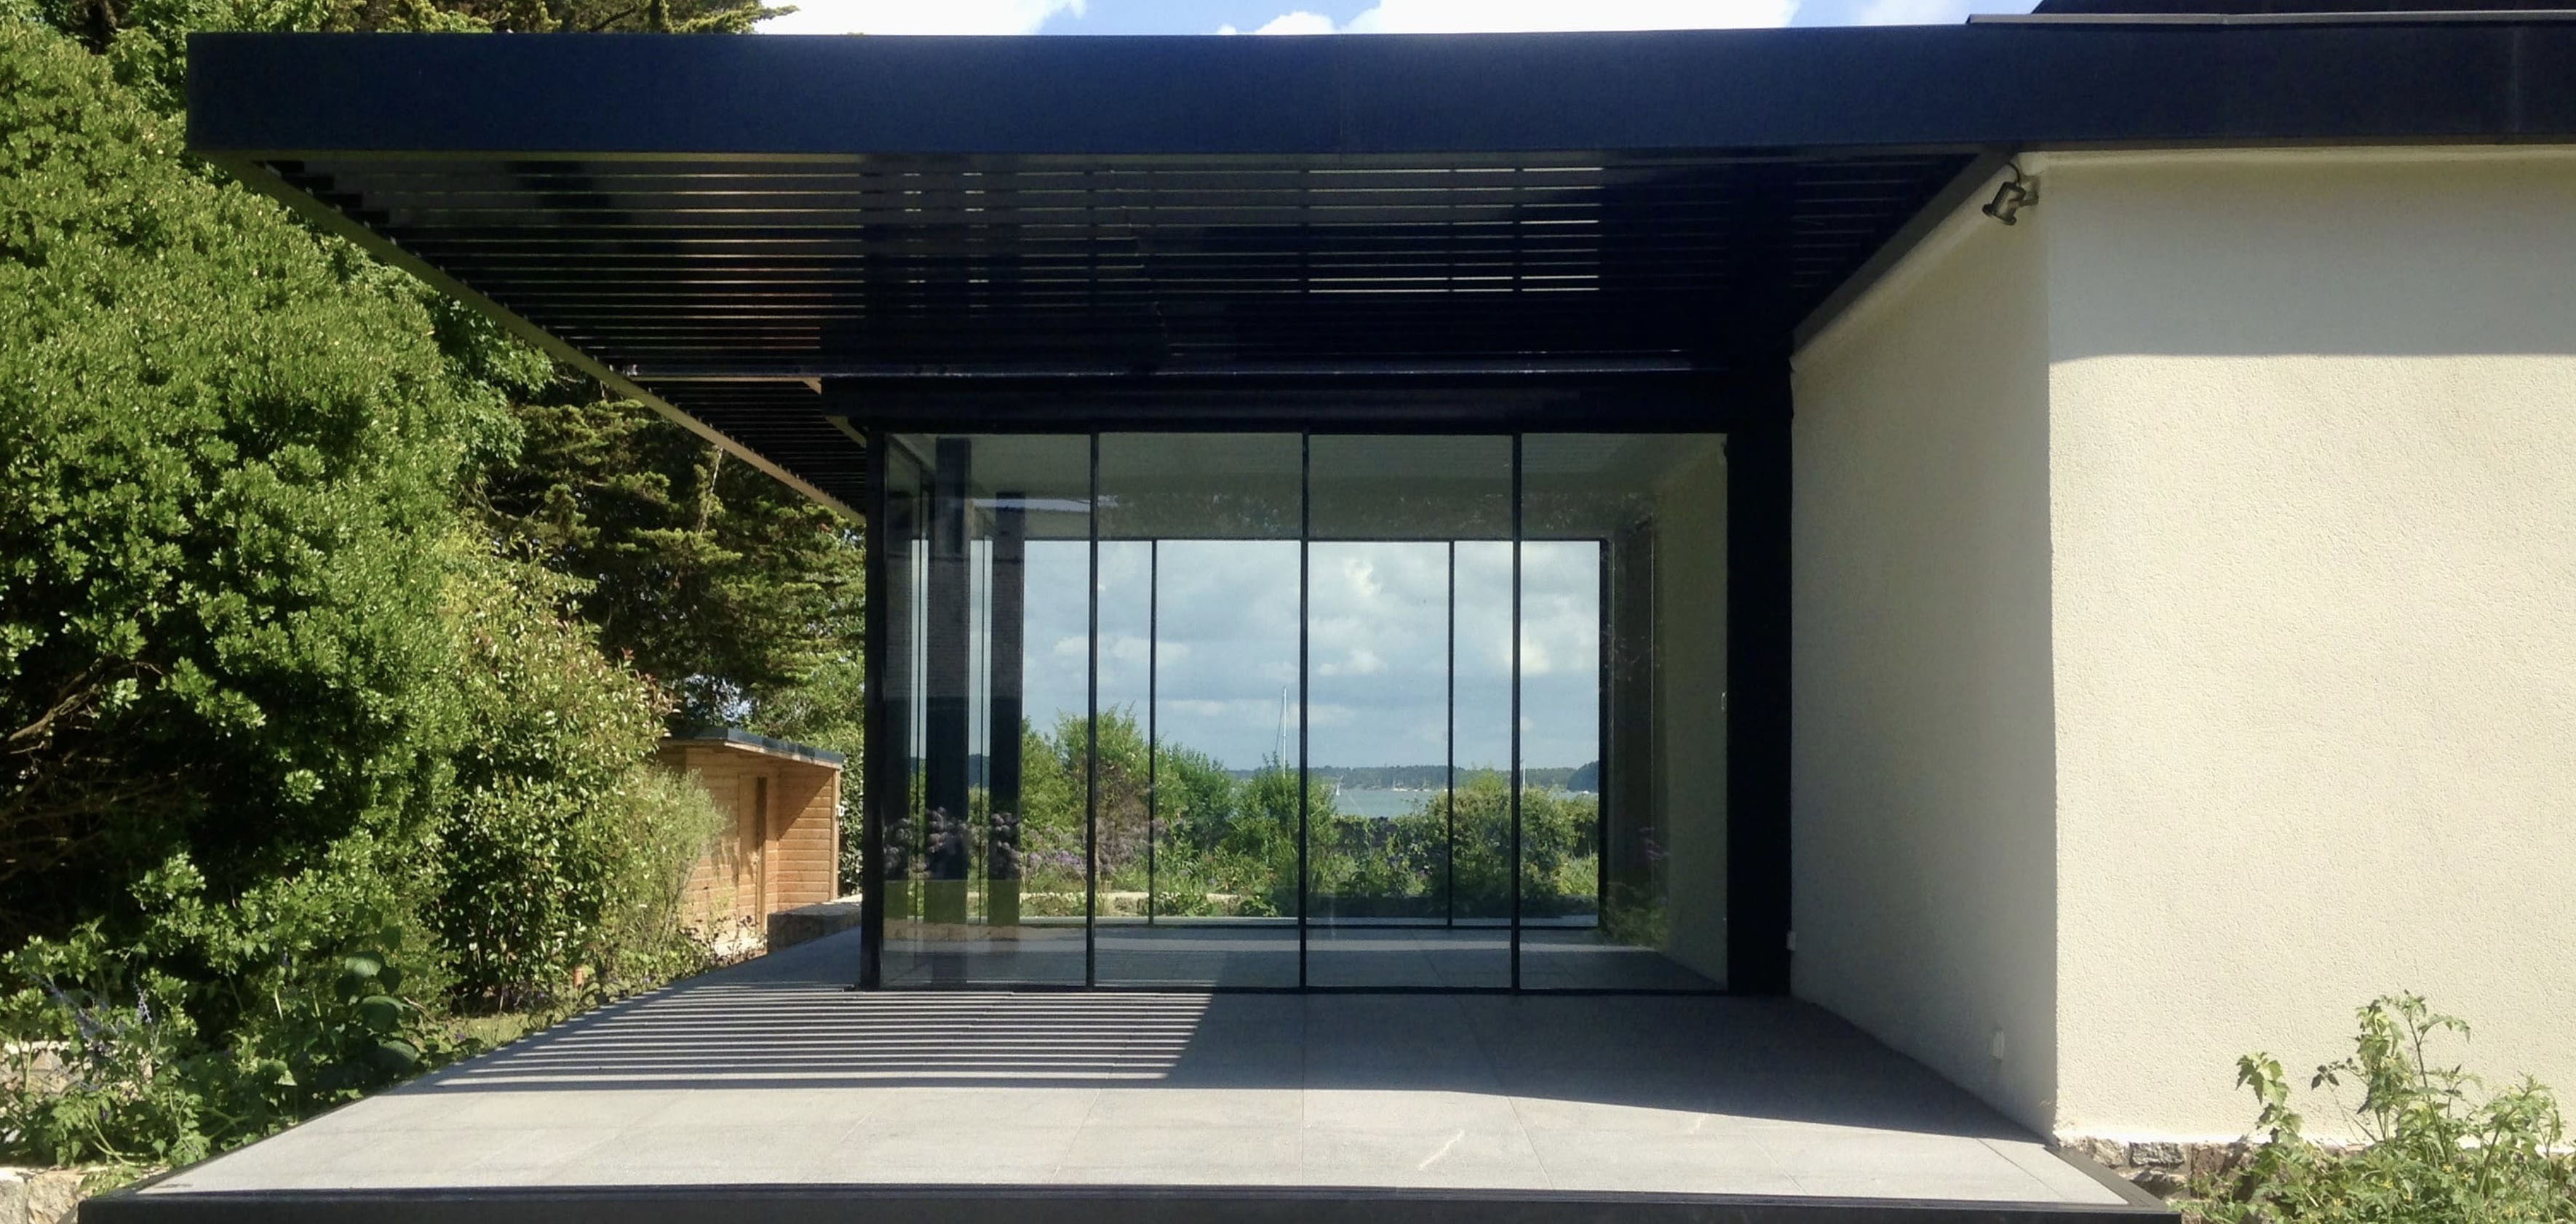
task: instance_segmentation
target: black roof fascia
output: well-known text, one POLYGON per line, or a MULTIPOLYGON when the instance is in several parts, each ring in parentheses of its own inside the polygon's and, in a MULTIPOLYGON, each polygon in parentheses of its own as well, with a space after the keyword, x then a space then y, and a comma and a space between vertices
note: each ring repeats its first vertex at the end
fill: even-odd
MULTIPOLYGON (((1355 428, 1708 426, 1768 397, 1791 346, 1871 280, 2016 149, 2562 141, 2576 136, 2576 22, 2491 20, 2195 25, 2085 21, 1921 27, 1303 39, 198 34, 190 37, 190 148, 329 229, 445 290, 542 348, 843 513, 863 500, 855 426, 918 427, 970 417, 986 428, 1040 429, 1080 422, 1249 429, 1300 421, 1355 428), (528 259, 457 258, 448 249, 475 236, 390 214, 353 204, 382 173, 544 179, 615 166, 900 176, 1162 165, 1180 175, 1324 167, 1400 177, 1455 168, 1608 167, 1607 175, 1689 176, 1719 164, 1768 209, 1734 221, 1771 235, 1798 218, 1783 184, 1809 169, 1891 156, 1956 167, 1944 186, 1922 182, 1912 221, 1868 236, 1873 255, 1837 269, 1838 291, 1760 292, 1786 272, 1757 259, 1721 270, 1756 278, 1714 299, 1688 370, 1511 371, 1484 385, 1453 370, 1319 378, 1312 371, 1364 373, 1374 351, 1318 351, 1258 381, 1166 376, 972 381, 854 376, 943 358, 906 349, 897 294, 887 343, 744 354, 745 384, 644 355, 723 302, 695 281, 666 303, 635 299, 638 284, 584 266, 555 268, 534 289, 507 273, 528 259)), ((1562 343, 1504 335, 1503 358, 1588 357, 1585 321, 1655 324, 1683 302, 1629 294, 1618 317, 1599 310, 1532 314, 1518 322, 1571 328, 1562 343)), ((589 214, 548 203, 508 222, 579 241, 589 214)), ((1645 249, 1658 225, 1703 223, 1647 212, 1621 218, 1618 253, 1645 249)), ((752 304, 815 296, 812 285, 788 285, 752 304)), ((691 324, 714 340, 759 328, 691 324)), ((806 321, 847 313, 836 297, 806 321)))
POLYGON ((285 159, 339 152, 857 157, 900 154, 992 157, 1510 155, 1529 152, 2180 145, 2543 139, 2576 134, 2576 27, 2563 23, 2447 23, 2248 26, 1998 25, 1280 39, 1189 37, 999 38, 592 35, 191 35, 189 147, 200 154, 285 159))
POLYGON ((2260 15, 2443 14, 2446 18, 2465 13, 2491 14, 2545 12, 2567 10, 2570 0, 2041 0, 2031 12, 2036 15, 2090 15, 2111 16, 2211 14, 2260 15))
POLYGON ((1636 433, 1729 431, 1742 416, 1785 400, 1787 367, 1784 359, 1745 361, 1740 367, 1705 371, 1408 375, 1318 375, 1295 378, 1147 375, 1096 378, 826 379, 822 410, 850 429, 934 432, 971 419, 979 432, 1053 432, 1090 429, 1170 430, 1185 419, 1192 428, 1238 431, 1292 431, 1309 428, 1339 433, 1475 432, 1499 431, 1636 433))

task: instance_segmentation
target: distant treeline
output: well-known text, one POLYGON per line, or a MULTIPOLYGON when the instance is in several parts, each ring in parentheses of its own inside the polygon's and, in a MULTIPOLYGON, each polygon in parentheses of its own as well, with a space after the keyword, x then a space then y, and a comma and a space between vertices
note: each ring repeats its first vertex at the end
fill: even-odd
MULTIPOLYGON (((1341 788, 1364 790, 1434 790, 1446 785, 1446 767, 1437 764, 1381 767, 1341 767, 1315 766, 1310 772, 1311 779, 1341 788)), ((1524 771, 1529 787, 1589 792, 1599 791, 1599 763, 1595 761, 1576 767, 1531 768, 1524 771)), ((968 757, 969 786, 980 787, 988 785, 988 757, 977 752, 968 757)), ((1463 787, 1478 776, 1502 777, 1502 770, 1460 768, 1456 783, 1463 787)), ((1254 769, 1231 769, 1223 771, 1238 781, 1249 779, 1262 771, 1254 769)))
MULTIPOLYGON (((1332 783, 1338 787, 1361 790, 1435 790, 1449 784, 1448 769, 1441 764, 1376 767, 1347 767, 1313 766, 1308 773, 1312 780, 1332 783)), ((1574 767, 1528 768, 1523 771, 1527 785, 1534 788, 1598 791, 1599 765, 1597 761, 1574 767)), ((1459 768, 1456 783, 1462 787, 1477 777, 1501 777, 1502 770, 1459 768)), ((1229 770, 1238 779, 1251 777, 1257 770, 1229 770)))

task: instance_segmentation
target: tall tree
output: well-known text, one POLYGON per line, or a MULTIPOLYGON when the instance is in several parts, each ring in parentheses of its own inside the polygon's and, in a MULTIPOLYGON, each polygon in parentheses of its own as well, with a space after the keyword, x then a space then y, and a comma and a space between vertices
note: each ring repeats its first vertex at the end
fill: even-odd
POLYGON ((458 381, 421 288, 293 222, 267 200, 187 171, 173 130, 106 83, 101 65, 23 22, 0 28, 0 430, 0 740, 0 945, 92 915, 122 893, 121 882, 179 849, 200 855, 221 888, 278 871, 356 827, 418 822, 453 727, 444 692, 452 655, 442 617, 442 541, 454 532, 453 488, 475 451, 499 446, 516 427, 496 390, 458 381))
MULTIPOLYGON (((854 528, 637 404, 604 398, 595 384, 567 369, 556 369, 445 300, 429 300, 442 344, 464 381, 505 398, 526 446, 482 446, 468 481, 486 526, 506 552, 544 564, 581 583, 577 606, 605 648, 669 685, 680 699, 674 723, 743 723, 855 752, 858 720, 859 552, 854 528)), ((291 0, 283 5, 234 0, 0 0, 88 43, 151 106, 174 113, 183 97, 185 35, 193 29, 740 32, 791 9, 748 0, 291 0)))
POLYGON ((518 405, 526 442, 510 462, 486 471, 482 487, 492 529, 510 551, 533 558, 585 584, 577 603, 604 643, 678 694, 680 723, 759 723, 786 734, 823 737, 842 723, 855 723, 855 695, 834 676, 856 656, 861 600, 860 551, 855 527, 759 471, 633 403, 588 399, 577 384, 518 405))
POLYGON ((74 37, 110 60, 119 82, 137 91, 155 109, 177 111, 185 94, 185 36, 196 31, 235 30, 288 32, 543 33, 630 32, 685 33, 743 33, 763 20, 795 11, 793 6, 770 6, 759 0, 0 0, 0 20, 35 21, 74 37))

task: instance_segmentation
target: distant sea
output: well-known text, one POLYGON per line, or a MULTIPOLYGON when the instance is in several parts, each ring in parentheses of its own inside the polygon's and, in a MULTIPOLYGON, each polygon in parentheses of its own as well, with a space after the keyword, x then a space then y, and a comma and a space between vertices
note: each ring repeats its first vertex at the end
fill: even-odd
POLYGON ((1344 787, 1337 792, 1335 804, 1339 810, 1368 817, 1390 818, 1410 813, 1438 792, 1426 790, 1370 789, 1344 787))

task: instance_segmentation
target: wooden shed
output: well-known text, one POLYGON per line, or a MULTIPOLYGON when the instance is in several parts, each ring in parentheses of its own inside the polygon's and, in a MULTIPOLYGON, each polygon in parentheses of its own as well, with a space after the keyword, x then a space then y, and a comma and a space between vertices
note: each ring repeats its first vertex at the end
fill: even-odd
POLYGON ((720 944, 746 945, 764 941, 773 914, 833 901, 838 893, 840 783, 843 759, 839 753, 753 734, 734 728, 710 728, 663 740, 659 760, 694 777, 730 821, 691 876, 686 901, 688 920, 710 931, 720 944))

